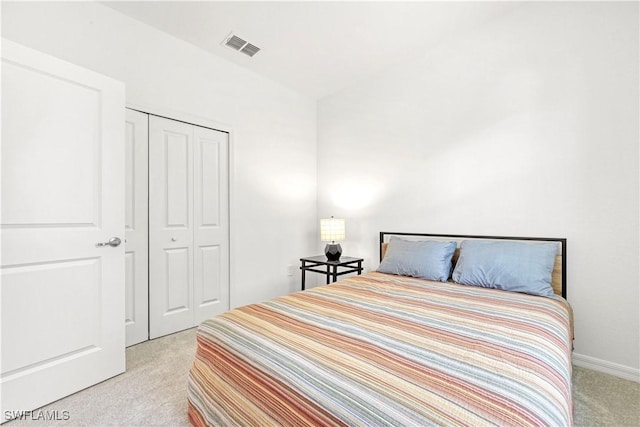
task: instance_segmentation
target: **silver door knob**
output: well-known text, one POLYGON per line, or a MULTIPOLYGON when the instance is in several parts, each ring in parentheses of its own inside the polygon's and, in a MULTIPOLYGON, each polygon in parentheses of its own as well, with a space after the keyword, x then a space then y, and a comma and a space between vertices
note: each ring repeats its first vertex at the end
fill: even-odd
POLYGON ((96 246, 99 247, 107 246, 116 247, 120 245, 121 243, 121 239, 117 237, 113 237, 107 242, 101 243, 97 243, 96 246))

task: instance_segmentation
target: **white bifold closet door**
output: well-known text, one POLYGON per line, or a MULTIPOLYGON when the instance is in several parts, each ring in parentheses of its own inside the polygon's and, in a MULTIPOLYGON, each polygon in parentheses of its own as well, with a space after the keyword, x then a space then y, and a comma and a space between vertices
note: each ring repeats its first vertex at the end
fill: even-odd
POLYGON ((126 111, 125 146, 125 306, 126 345, 130 346, 145 341, 149 338, 148 307, 148 194, 148 114, 129 109, 126 111))
POLYGON ((229 241, 228 186, 228 133, 150 115, 149 120, 149 336, 154 338, 195 326, 204 320, 229 309, 229 241))

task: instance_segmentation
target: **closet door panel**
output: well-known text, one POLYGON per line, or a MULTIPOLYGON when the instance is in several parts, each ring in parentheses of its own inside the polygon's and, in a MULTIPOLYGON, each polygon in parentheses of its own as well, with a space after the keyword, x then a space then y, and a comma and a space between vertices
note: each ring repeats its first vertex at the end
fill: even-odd
POLYGON ((148 115, 137 111, 126 109, 125 168, 125 291, 125 309, 126 345, 130 346, 148 339, 148 115))
POLYGON ((194 199, 194 246, 196 253, 194 261, 194 295, 195 325, 214 315, 221 313, 229 309, 229 224, 228 187, 228 133, 195 126, 194 199))
MULTIPOLYGON (((125 255, 125 314, 126 336, 126 345, 129 346, 136 343, 134 342, 130 343, 130 340, 135 341, 131 336, 130 327, 134 325, 137 316, 135 304, 136 300, 135 289, 135 274, 136 272, 135 263, 136 265, 135 252, 126 250, 125 255)), ((139 340, 139 342, 146 340, 146 338, 139 340)))
POLYGON ((199 227, 220 227, 220 187, 221 183, 220 170, 220 155, 221 147, 220 141, 201 138, 198 141, 199 155, 199 180, 198 195, 200 203, 201 215, 199 223, 199 227))
POLYGON ((165 249, 165 259, 167 282, 169 285, 167 289, 165 313, 175 313, 189 310, 191 293, 188 285, 191 281, 189 280, 191 267, 189 248, 165 249))
POLYGON ((165 182, 165 195, 163 207, 166 211, 166 218, 165 227, 177 229, 189 229, 189 220, 190 208, 189 203, 190 193, 192 191, 189 174, 193 172, 190 164, 191 156, 191 134, 184 134, 180 133, 166 132, 164 135, 163 147, 164 159, 165 164, 162 171, 165 182))
POLYGON ((217 304, 220 300, 220 290, 222 285, 221 280, 221 249, 219 245, 199 247, 199 252, 201 269, 200 273, 201 277, 197 284, 200 288, 195 292, 199 299, 199 308, 208 304, 217 304))
POLYGON ((183 123, 150 115, 149 128, 149 269, 149 299, 150 337, 154 338, 188 328, 193 326, 193 262, 192 258, 194 197, 193 178, 194 133, 193 126, 183 123))

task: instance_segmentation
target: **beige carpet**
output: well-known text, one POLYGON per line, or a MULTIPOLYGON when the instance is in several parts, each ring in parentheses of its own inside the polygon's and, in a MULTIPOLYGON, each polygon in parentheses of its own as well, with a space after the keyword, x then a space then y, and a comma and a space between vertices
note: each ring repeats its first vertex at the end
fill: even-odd
MULTIPOLYGON (((14 420, 4 426, 121 426, 189 426, 186 411, 186 380, 195 349, 195 328, 127 348, 127 372, 111 379, 42 408, 46 411, 68 411, 69 419, 65 421, 46 422, 39 420, 14 420)), ((640 383, 625 380, 579 367, 574 367, 573 377, 574 385, 575 426, 640 427, 640 383)))
POLYGON ((51 422, 35 420, 15 420, 2 426, 90 426, 190 426, 187 415, 187 391, 186 380, 195 352, 195 328, 126 348, 127 372, 46 406, 42 411, 68 411, 70 419, 51 422))
POLYGON ((613 376, 574 366, 573 372, 574 422, 575 426, 608 426, 613 427, 631 426, 636 427, 640 426, 640 383, 622 379, 613 376))

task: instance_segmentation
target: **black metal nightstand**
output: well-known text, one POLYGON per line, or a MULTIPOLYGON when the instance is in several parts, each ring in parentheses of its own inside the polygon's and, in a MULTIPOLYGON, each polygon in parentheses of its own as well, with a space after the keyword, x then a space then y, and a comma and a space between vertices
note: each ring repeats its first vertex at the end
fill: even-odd
POLYGON ((310 271, 327 275, 326 276, 326 284, 330 284, 330 278, 332 278, 332 282, 336 282, 338 276, 355 272, 360 275, 363 269, 362 266, 363 259, 351 257, 343 256, 337 261, 329 261, 324 254, 319 256, 300 258, 301 264, 301 284, 302 290, 305 290, 305 275, 307 271, 310 271), (318 269, 319 266, 326 266, 326 269, 318 269), (338 271, 339 267, 344 271, 338 271))

